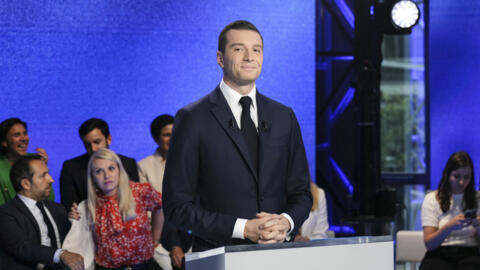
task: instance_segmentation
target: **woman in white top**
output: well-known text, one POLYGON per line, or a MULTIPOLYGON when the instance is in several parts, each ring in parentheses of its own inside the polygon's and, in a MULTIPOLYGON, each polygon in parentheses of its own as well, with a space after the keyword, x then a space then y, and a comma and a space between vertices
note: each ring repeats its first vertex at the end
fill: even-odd
POLYGON ((474 181, 473 162, 469 155, 462 150, 451 155, 445 166, 438 189, 426 195, 422 207, 422 223, 424 235, 424 240, 427 250, 420 267, 421 270, 428 270, 433 269, 437 270, 450 269, 480 269, 480 258, 477 244, 477 240, 480 239, 480 226, 479 218, 476 217, 476 210, 478 206, 476 192, 474 188, 474 181))
POLYGON ((310 184, 310 189, 312 194, 313 200, 313 204, 309 216, 305 221, 301 227, 300 232, 295 236, 295 241, 307 241, 317 239, 327 238, 327 231, 329 226, 328 221, 326 200, 324 191, 311 181, 310 184))

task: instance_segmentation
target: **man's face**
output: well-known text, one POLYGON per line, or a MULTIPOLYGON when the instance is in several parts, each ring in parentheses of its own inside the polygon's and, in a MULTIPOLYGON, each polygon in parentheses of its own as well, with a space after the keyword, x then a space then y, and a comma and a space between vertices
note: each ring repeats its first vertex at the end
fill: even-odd
POLYGON ((169 125, 165 125, 162 129, 159 137, 156 142, 157 142, 158 145, 163 152, 168 152, 170 141, 170 140, 172 133, 173 124, 167 124, 169 125))
POLYGON ((82 139, 83 142, 88 154, 90 155, 95 152, 99 150, 104 148, 108 148, 111 142, 111 135, 110 135, 106 138, 103 134, 99 128, 95 128, 84 136, 82 139))
POLYGON ((27 131, 23 125, 18 123, 12 126, 8 132, 5 141, 1 142, 3 147, 7 148, 8 153, 20 156, 26 155, 29 142, 29 137, 27 131))
POLYGON ((32 181, 30 185, 29 193, 31 198, 38 201, 42 200, 47 198, 52 190, 52 184, 54 181, 52 177, 50 176, 48 168, 44 162, 40 160, 32 160, 29 165, 33 173, 32 181))
POLYGON ((253 84, 260 74, 263 61, 263 43, 261 37, 257 32, 250 30, 237 30, 233 29, 228 31, 226 35, 227 41, 225 48, 225 53, 217 52, 217 62, 223 70, 224 76, 224 81, 231 86, 245 86, 251 84, 253 84))

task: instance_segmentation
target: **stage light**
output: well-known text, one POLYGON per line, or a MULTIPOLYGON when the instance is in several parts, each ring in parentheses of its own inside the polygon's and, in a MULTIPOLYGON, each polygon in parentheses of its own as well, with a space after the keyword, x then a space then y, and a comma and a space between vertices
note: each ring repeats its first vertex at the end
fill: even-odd
POLYGON ((391 11, 391 18, 393 23, 395 27, 402 29, 409 29, 413 27, 418 21, 420 16, 420 11, 417 5, 413 1, 407 0, 402 0, 395 3, 394 4, 391 11))
MULTIPOLYGON (((411 0, 378 0, 374 6, 374 12, 372 16, 376 19, 375 20, 377 31, 382 32, 385 34, 394 35, 403 35, 412 33, 412 29, 418 22, 421 15, 420 10, 416 3, 411 0)), ((372 14, 371 9, 369 14, 372 14)))

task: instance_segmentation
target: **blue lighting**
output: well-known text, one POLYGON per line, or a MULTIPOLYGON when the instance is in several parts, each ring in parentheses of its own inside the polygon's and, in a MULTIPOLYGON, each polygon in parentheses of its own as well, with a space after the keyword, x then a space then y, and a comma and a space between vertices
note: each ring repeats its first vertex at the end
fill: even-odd
POLYGON ((332 57, 329 59, 340 61, 352 61, 354 60, 354 56, 350 56, 350 55, 348 56, 340 56, 332 57))
POLYGON ((335 232, 336 233, 353 234, 355 234, 355 231, 353 227, 349 226, 343 226, 331 225, 330 224, 329 229, 335 232))
POLYGON ((328 142, 324 142, 324 143, 317 144, 316 149, 317 147, 317 151, 323 151, 329 148, 329 144, 328 142))
POLYGON ((353 88, 349 88, 344 96, 338 105, 335 110, 330 116, 330 121, 334 121, 340 115, 341 115, 348 106, 353 99, 355 93, 355 89, 353 88))
POLYGON ((353 30, 354 26, 354 15, 347 4, 346 4, 344 0, 336 0, 335 2, 338 8, 339 8, 343 15, 346 20, 353 30))
POLYGON ((0 108, 0 121, 10 117, 18 117, 27 122, 30 139, 29 152, 34 152, 37 147, 45 148, 48 154, 50 174, 56 180, 53 184, 56 200, 60 199, 59 179, 62 163, 66 160, 86 152, 78 134, 78 129, 82 122, 92 117, 103 118, 109 125, 113 140, 110 148, 121 154, 140 160, 154 152, 157 146, 150 136, 150 122, 161 113, 175 114, 177 110, 211 92, 222 79, 222 69, 216 64, 217 38, 222 28, 233 20, 244 19, 255 24, 262 33, 265 46, 262 72, 256 84, 261 93, 294 109, 301 129, 312 178, 315 178, 315 0, 286 1, 279 5, 272 5, 270 1, 249 0, 238 2, 225 0, 187 1, 140 1, 120 0, 111 5, 106 1, 3 1, 0 10, 0 86, 4 94, 0 108), (303 89, 300 95, 297 89, 303 89))
POLYGON ((374 14, 374 7, 372 4, 370 7, 370 15, 373 16, 374 14))
POLYGON ((330 156, 329 160, 335 171, 347 188, 350 194, 352 194, 354 189, 351 183, 347 177, 335 161, 330 156))

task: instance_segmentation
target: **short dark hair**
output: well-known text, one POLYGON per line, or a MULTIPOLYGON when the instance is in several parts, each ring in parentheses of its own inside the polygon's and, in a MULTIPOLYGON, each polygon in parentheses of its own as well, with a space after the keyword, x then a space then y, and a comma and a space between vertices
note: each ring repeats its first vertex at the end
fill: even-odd
POLYGON ((104 120, 97 118, 91 118, 82 123, 82 124, 79 129, 79 134, 82 139, 85 136, 94 129, 98 128, 105 137, 106 139, 110 134, 110 133, 108 125, 104 120))
MULTIPOLYGON (((11 128, 16 124, 22 124, 27 131, 27 124, 20 119, 18 118, 10 118, 5 120, 0 123, 0 143, 6 140, 7 139, 7 135, 11 128)), ((8 150, 4 147, 0 145, 0 153, 6 153, 7 151, 8 150)))
POLYGON ((225 51, 225 50, 227 42, 227 38, 226 36, 228 31, 233 29, 238 30, 249 30, 257 32, 260 36, 262 40, 262 44, 263 42, 263 38, 259 30, 251 22, 244 20, 238 20, 231 23, 224 27, 219 36, 218 41, 218 51, 222 52, 222 55, 225 51))
POLYGON ((33 177, 34 172, 32 170, 30 165, 31 161, 36 160, 42 160, 42 156, 35 154, 33 155, 26 155, 21 157, 15 162, 11 168, 10 173, 10 180, 14 188, 17 193, 23 189, 21 185, 21 181, 26 178, 31 182, 33 177))
POLYGON ((174 120, 173 116, 166 114, 162 114, 154 119, 151 124, 150 129, 152 138, 156 141, 159 137, 161 133, 162 128, 166 126, 166 125, 173 124, 174 120))

